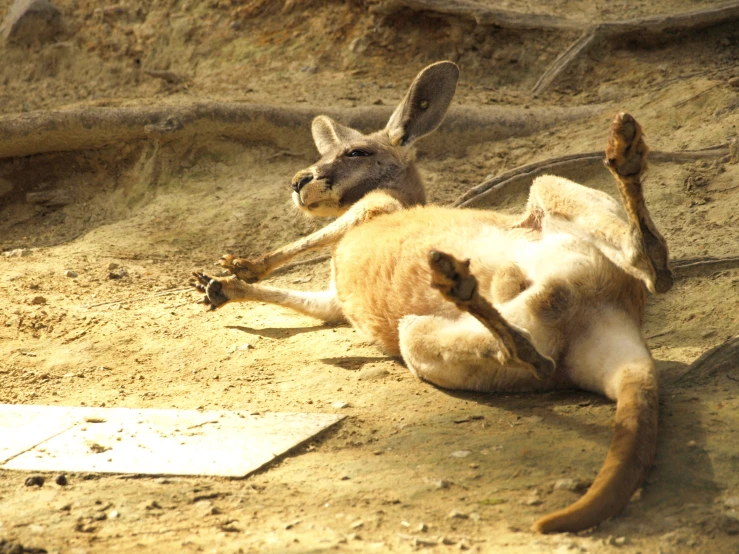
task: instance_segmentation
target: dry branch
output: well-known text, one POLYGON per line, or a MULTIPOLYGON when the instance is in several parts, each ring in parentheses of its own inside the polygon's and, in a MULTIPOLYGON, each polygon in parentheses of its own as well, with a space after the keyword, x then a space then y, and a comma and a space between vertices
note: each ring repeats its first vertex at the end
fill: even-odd
MULTIPOLYGON (((458 207, 471 207, 483 199, 488 199, 515 180, 526 177, 532 178, 545 172, 551 172, 557 170, 564 171, 585 164, 602 162, 604 155, 603 151, 596 151, 562 156, 535 162, 513 169, 468 190, 451 205, 458 207)), ((649 153, 650 160, 666 162, 683 162, 704 159, 715 159, 724 157, 729 155, 729 145, 722 145, 699 150, 679 151, 675 152, 653 151, 649 153)))
MULTIPOLYGON (((0 117, 0 158, 32 155, 37 153, 95 149, 140 140, 154 140, 162 142, 219 136, 233 139, 271 144, 283 150, 313 152, 314 147, 309 125, 316 115, 326 114, 347 125, 366 131, 373 131, 384 126, 393 111, 390 107, 375 106, 347 109, 286 106, 282 107, 232 103, 194 103, 185 105, 105 108, 93 107, 54 111, 41 111, 0 117)), ((585 118, 601 112, 602 107, 597 105, 571 108, 537 107, 526 109, 511 106, 461 107, 452 109, 439 130, 423 141, 422 148, 428 152, 459 152, 473 144, 530 134, 560 122, 585 118)))

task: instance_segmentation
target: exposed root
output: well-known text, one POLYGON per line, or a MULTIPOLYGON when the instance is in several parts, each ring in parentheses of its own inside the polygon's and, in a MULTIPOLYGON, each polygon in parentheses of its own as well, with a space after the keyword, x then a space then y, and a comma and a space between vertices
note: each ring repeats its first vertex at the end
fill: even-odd
MULTIPOLYGON (((603 157, 603 151, 597 151, 555 157, 515 168, 468 190, 451 205, 458 207, 472 207, 479 204, 483 200, 490 200, 497 193, 515 181, 522 178, 533 178, 539 175, 557 170, 566 172, 568 169, 581 168, 583 164, 597 164, 600 168, 603 157)), ((727 144, 706 149, 673 152, 655 151, 650 151, 650 160, 675 163, 705 159, 719 159, 729 155, 729 148, 727 144)))
POLYGON ((676 40, 684 40, 684 32, 698 30, 739 19, 739 2, 735 1, 720 5, 678 14, 671 14, 608 22, 587 22, 551 15, 522 13, 498 9, 472 0, 387 0, 372 9, 377 13, 390 14, 404 8, 473 20, 479 25, 488 25, 518 30, 535 29, 555 31, 581 31, 581 36, 560 55, 538 80, 532 91, 535 96, 545 91, 578 58, 597 42, 616 39, 629 35, 636 40, 655 36, 676 40))
MULTIPOLYGON (((240 140, 272 144, 283 151, 313 153, 314 147, 310 131, 312 118, 322 113, 355 128, 368 131, 383 127, 393 108, 376 106, 349 109, 305 107, 277 107, 261 105, 229 103, 194 103, 185 105, 132 107, 88 107, 68 110, 31 112, 0 117, 0 158, 26 156, 40 153, 94 149, 139 140, 150 140, 160 142, 217 136, 240 140)), ((545 107, 526 109, 503 106, 452 109, 437 132, 424 139, 421 147, 429 153, 460 152, 472 144, 531 134, 560 122, 586 118, 600 112, 601 106, 566 108, 545 107)))
POLYGON ((674 277, 678 279, 696 277, 710 276, 718 272, 730 270, 739 269, 739 256, 720 258, 713 257, 699 258, 692 258, 677 260, 673 260, 671 263, 674 277))
POLYGON ((736 360, 739 360, 739 335, 730 339, 726 342, 707 351, 686 368, 683 373, 676 378, 674 382, 679 383, 704 384, 714 379, 718 376, 724 376, 732 380, 736 380, 739 376, 739 365, 736 360))

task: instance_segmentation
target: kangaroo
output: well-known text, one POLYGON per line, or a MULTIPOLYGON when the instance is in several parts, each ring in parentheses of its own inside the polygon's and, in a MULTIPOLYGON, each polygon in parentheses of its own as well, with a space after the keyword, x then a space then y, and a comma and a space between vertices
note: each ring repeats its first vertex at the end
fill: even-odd
POLYGON ((443 388, 476 391, 540 391, 576 387, 603 395, 617 402, 614 435, 603 466, 588 491, 575 504, 537 520, 532 529, 537 532, 574 532, 587 529, 621 512, 644 479, 655 455, 658 420, 658 384, 655 366, 641 331, 647 292, 666 292, 672 284, 667 245, 646 208, 641 183, 648 151, 640 125, 630 114, 620 113, 613 119, 604 162, 616 179, 622 206, 608 195, 560 177, 545 175, 534 180, 526 209, 520 215, 425 205, 423 186, 414 165, 412 145, 440 125, 455 91, 459 69, 450 62, 440 62, 422 70, 383 130, 366 136, 320 115, 311 127, 322 160, 292 178, 294 204, 311 215, 339 215, 335 221, 312 235, 253 260, 224 256, 220 263, 234 274, 220 279, 196 272, 194 285, 212 310, 234 301, 259 301, 282 305, 327 321, 347 321, 392 354, 400 355, 414 376, 443 388), (332 244, 332 285, 323 292, 300 292, 254 284, 301 251, 332 244))

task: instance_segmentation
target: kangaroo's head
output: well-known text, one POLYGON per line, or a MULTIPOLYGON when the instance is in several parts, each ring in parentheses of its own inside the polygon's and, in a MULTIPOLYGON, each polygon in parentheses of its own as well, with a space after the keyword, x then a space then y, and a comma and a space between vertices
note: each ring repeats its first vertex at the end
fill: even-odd
POLYGON ((384 129, 367 135, 338 123, 326 116, 317 116, 312 123, 312 134, 321 158, 317 163, 297 173, 292 180, 293 202, 302 210, 312 216, 339 216, 368 192, 378 189, 388 190, 407 206, 425 203, 425 191, 414 164, 414 154, 412 146, 416 140, 433 131, 441 124, 455 92, 459 71, 453 62, 438 62, 427 67, 416 77, 404 99, 393 113, 384 129))

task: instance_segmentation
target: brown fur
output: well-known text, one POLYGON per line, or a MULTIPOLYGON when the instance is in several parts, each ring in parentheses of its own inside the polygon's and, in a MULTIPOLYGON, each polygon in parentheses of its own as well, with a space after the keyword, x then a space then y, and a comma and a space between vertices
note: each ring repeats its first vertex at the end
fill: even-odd
POLYGON ((582 531, 620 513, 644 478, 655 454, 657 426, 657 380, 654 364, 640 331, 647 290, 663 292, 671 285, 666 244, 648 213, 642 194, 640 176, 646 164, 646 150, 640 125, 627 113, 615 116, 605 161, 616 178, 623 207, 607 195, 558 177, 544 176, 533 183, 526 211, 517 217, 488 211, 424 206, 423 188, 413 161, 412 142, 438 127, 456 87, 457 67, 446 61, 422 71, 384 130, 367 136, 320 116, 312 128, 322 160, 294 176, 295 205, 310 213, 340 216, 319 232, 252 261, 226 256, 221 263, 235 275, 217 279, 198 273, 196 286, 213 310, 231 301, 260 301, 283 305, 331 322, 346 319, 392 354, 401 354, 412 373, 441 387, 481 391, 532 391, 574 386, 605 395, 617 402, 615 433, 604 464, 589 491, 576 503, 533 524, 535 532, 582 531), (250 284, 302 251, 333 244, 333 278, 330 290, 306 293, 250 284))

